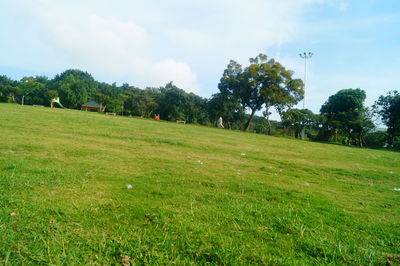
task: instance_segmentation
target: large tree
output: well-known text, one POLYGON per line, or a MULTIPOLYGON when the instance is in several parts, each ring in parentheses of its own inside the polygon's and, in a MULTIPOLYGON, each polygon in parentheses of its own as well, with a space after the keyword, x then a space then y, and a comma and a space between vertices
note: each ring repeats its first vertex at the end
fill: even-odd
POLYGON ((292 131, 295 138, 299 137, 301 132, 306 128, 309 128, 315 125, 316 117, 313 113, 313 112, 307 109, 290 109, 287 111, 282 113, 282 123, 285 127, 286 128, 292 131))
POLYGON ((347 89, 341 90, 328 98, 327 102, 324 103, 320 111, 326 118, 326 126, 332 135, 338 133, 338 132, 348 137, 349 141, 359 144, 361 146, 365 145, 364 135, 374 127, 373 123, 372 123, 368 109, 363 105, 366 98, 366 92, 358 88, 356 89, 347 89))
POLYGON ((281 64, 273 59, 268 59, 267 55, 261 54, 254 58, 250 58, 250 65, 243 69, 241 65, 232 60, 230 62, 225 70, 218 86, 221 94, 227 97, 231 95, 246 109, 250 109, 250 115, 245 124, 243 129, 247 131, 255 113, 260 110, 265 106, 266 114, 269 114, 269 108, 274 107, 281 114, 287 108, 292 106, 302 99, 304 93, 303 86, 303 82, 299 79, 292 79, 293 72, 285 69, 281 64))
POLYGON ((19 84, 20 91, 21 95, 21 104, 24 105, 25 99, 27 96, 28 98, 28 104, 43 104, 43 94, 46 93, 46 85, 48 81, 47 78, 43 77, 44 76, 40 76, 36 78, 30 77, 26 77, 22 78, 19 84))
POLYGON ((232 95, 224 95, 221 93, 217 93, 212 95, 207 104, 208 106, 208 111, 210 119, 215 126, 219 117, 223 117, 223 121, 226 125, 226 128, 233 129, 237 129, 241 128, 245 117, 245 113, 243 108, 237 100, 232 97, 232 95))
POLYGON ((53 88, 59 92, 60 99, 64 106, 71 108, 80 108, 82 104, 89 100, 94 98, 98 89, 98 84, 89 73, 79 70, 67 70, 62 73, 56 76, 53 81, 53 88))
POLYGON ((387 130, 389 138, 389 143, 392 145, 400 145, 400 139, 398 144, 395 143, 395 139, 400 137, 400 93, 397 91, 388 92, 386 96, 380 96, 373 106, 374 112, 380 116, 384 124, 388 127, 387 130))
POLYGON ((187 101, 187 93, 183 90, 174 85, 170 81, 164 88, 160 88, 161 96, 158 100, 159 109, 158 109, 163 119, 171 121, 180 120, 185 120, 186 116, 185 109, 187 101))

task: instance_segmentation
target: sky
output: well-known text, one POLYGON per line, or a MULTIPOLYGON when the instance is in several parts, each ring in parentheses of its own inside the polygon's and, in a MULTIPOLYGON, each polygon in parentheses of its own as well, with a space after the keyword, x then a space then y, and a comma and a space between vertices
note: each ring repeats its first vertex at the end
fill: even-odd
POLYGON ((18 80, 25 76, 45 75, 51 78, 67 69, 79 69, 90 72, 97 81, 120 84, 127 83, 141 88, 162 86, 171 81, 180 88, 207 98, 218 91, 218 82, 231 58, 247 67, 248 59, 262 53, 281 62, 286 69, 293 70, 296 78, 304 78, 304 59, 300 58, 299 53, 310 52, 314 54, 307 62, 306 107, 317 113, 329 96, 342 89, 361 88, 367 92, 366 104, 371 105, 381 95, 391 90, 400 90, 400 83, 397 78, 400 73, 400 1, 394 0, 196 0, 143 1, 134 0, 0 0, 0 75, 5 75, 18 80))

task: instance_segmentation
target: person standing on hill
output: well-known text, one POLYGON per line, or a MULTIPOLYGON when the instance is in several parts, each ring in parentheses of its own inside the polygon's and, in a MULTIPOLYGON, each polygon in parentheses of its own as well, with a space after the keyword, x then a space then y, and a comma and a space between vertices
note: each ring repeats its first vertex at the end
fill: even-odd
POLYGON ((218 128, 224 128, 223 123, 222 117, 219 117, 218 122, 217 120, 217 124, 218 128))

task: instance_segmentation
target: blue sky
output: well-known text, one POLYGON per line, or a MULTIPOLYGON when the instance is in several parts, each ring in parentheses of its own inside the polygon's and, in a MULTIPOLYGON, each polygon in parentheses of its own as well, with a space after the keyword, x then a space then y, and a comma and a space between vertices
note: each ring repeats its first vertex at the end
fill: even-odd
POLYGON ((123 83, 124 82, 143 88, 147 86, 160 86, 172 80, 177 86, 205 97, 218 92, 217 85, 223 71, 231 58, 247 66, 248 58, 264 53, 278 60, 288 69, 294 70, 296 77, 303 77, 304 65, 298 53, 312 51, 314 55, 308 64, 307 107, 316 113, 329 96, 341 89, 360 88, 368 92, 367 105, 371 104, 382 94, 394 89, 399 90, 398 76, 400 72, 400 1, 394 0, 249 0, 245 1, 227 0, 214 1, 206 0, 135 1, 130 0, 1 0, 0 19, 0 73, 18 79, 30 75, 46 75, 50 77, 69 68, 78 68, 89 72, 99 81, 123 83))

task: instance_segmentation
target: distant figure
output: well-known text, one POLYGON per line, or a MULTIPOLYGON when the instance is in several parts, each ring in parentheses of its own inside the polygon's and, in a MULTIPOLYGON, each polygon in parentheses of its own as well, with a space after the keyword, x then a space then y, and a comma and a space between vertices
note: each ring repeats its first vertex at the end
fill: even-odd
POLYGON ((160 120, 160 114, 155 114, 154 120, 160 120))
POLYGON ((223 123, 222 117, 219 117, 218 122, 217 120, 217 124, 218 128, 224 128, 223 123))

